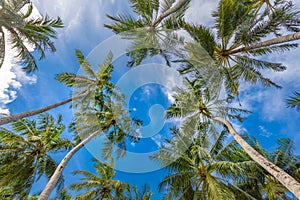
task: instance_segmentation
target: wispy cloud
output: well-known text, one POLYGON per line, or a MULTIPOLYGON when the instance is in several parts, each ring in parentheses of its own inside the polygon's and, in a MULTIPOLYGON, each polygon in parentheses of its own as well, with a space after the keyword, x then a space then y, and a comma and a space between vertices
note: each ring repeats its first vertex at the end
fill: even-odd
POLYGON ((204 0, 198 1, 200 0, 193 0, 195 1, 191 1, 190 6, 185 15, 185 19, 189 22, 195 23, 199 24, 210 25, 213 23, 213 18, 209 15, 215 10, 216 10, 218 4, 218 0, 204 0))
POLYGON ((264 136, 265 137, 269 137, 273 134, 267 130, 264 126, 260 125, 261 126, 258 126, 261 132, 260 135, 264 136))
POLYGON ((159 148, 161 148, 164 142, 163 143, 164 139, 162 136, 163 135, 157 134, 152 137, 151 138, 156 144, 159 148))

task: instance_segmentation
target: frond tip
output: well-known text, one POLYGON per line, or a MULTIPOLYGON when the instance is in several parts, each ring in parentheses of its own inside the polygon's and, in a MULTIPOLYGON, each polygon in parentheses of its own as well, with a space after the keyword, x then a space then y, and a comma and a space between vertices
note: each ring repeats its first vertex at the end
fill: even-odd
POLYGON ((293 108, 297 108, 295 109, 300 110, 300 93, 298 92, 294 92, 294 96, 290 96, 288 100, 287 98, 287 101, 288 107, 293 108))

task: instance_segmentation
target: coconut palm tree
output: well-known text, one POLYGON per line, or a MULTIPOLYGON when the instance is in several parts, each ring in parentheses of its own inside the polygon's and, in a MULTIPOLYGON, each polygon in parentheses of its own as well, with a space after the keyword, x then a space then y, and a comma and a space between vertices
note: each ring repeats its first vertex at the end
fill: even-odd
MULTIPOLYGON (((101 81, 105 81, 105 79, 101 80, 96 75, 93 71, 92 67, 86 60, 83 55, 81 51, 75 49, 76 58, 77 56, 77 61, 80 66, 81 70, 86 74, 84 75, 77 75, 73 73, 64 73, 57 75, 56 79, 61 82, 65 83, 69 87, 74 88, 77 92, 71 97, 56 103, 37 109, 24 112, 23 113, 15 114, 0 118, 0 125, 1 125, 13 122, 23 118, 32 116, 52 109, 70 102, 74 100, 82 101, 85 99, 89 99, 89 97, 93 95, 93 92, 97 86, 101 81)), ((105 69, 108 66, 104 66, 105 69)))
POLYGON ((152 195, 148 186, 145 184, 140 192, 136 186, 130 186, 128 183, 113 179, 116 174, 113 166, 115 162, 111 159, 110 163, 106 162, 102 162, 94 158, 93 161, 95 162, 94 167, 97 174, 95 174, 85 170, 76 170, 72 172, 76 175, 79 174, 83 177, 79 179, 83 182, 71 184, 70 186, 71 190, 80 191, 84 190, 85 192, 76 196, 75 199, 101 199, 124 200, 149 200, 152 195))
POLYGON ((111 81, 111 72, 113 71, 112 58, 111 52, 103 65, 99 65, 99 71, 94 71, 88 62, 84 58, 82 54, 81 55, 85 65, 84 71, 90 77, 87 78, 68 73, 59 74, 58 79, 71 87, 76 86, 80 88, 79 92, 88 90, 89 94, 83 98, 77 99, 73 102, 74 115, 74 119, 70 129, 74 132, 77 145, 67 153, 58 166, 44 189, 39 197, 39 200, 48 199, 67 164, 74 154, 80 150, 86 144, 94 138, 102 134, 107 133, 105 144, 102 150, 104 158, 109 158, 116 145, 118 157, 124 155, 126 148, 125 138, 129 138, 133 142, 137 141, 139 135, 136 131, 137 129, 141 125, 139 120, 132 120, 129 115, 129 111, 125 109, 124 102, 124 97, 120 94, 118 90, 111 81))
POLYGON ((123 32, 129 31, 140 28, 147 28, 158 29, 162 24, 160 23, 165 21, 175 19, 182 15, 187 8, 188 4, 191 0, 180 0, 175 3, 175 0, 165 0, 161 1, 157 0, 145 0, 147 1, 139 0, 129 0, 132 5, 133 11, 136 15, 138 19, 135 18, 129 15, 119 15, 115 17, 108 15, 106 15, 116 23, 110 25, 106 23, 104 26, 108 28, 113 30, 117 34, 123 32))
POLYGON ((45 58, 45 51, 49 48, 52 52, 56 51, 55 47, 51 39, 56 37, 56 28, 62 28, 63 24, 60 18, 52 19, 48 16, 42 17, 37 16, 33 18, 32 13, 33 7, 30 0, 2 0, 0 7, 0 47, 1 51, 0 56, 0 67, 2 66, 7 48, 6 44, 9 40, 15 52, 15 56, 16 60, 21 62, 26 72, 32 72, 38 69, 35 59, 29 48, 34 47, 40 55, 40 59, 45 58))
MULTIPOLYGON (((237 181, 236 184, 242 189, 248 193, 254 194, 254 197, 258 199, 293 199, 288 196, 289 191, 281 183, 272 176, 265 170, 258 170, 253 173, 252 176, 247 176, 245 179, 237 181)), ((277 140, 277 149, 273 152, 269 152, 263 149, 261 145, 256 139, 247 137, 247 140, 251 146, 257 150, 261 154, 266 157, 275 164, 295 178, 298 182, 300 177, 297 171, 300 165, 299 160, 293 152, 294 144, 290 139, 286 138, 281 138, 277 140)), ((239 199, 247 199, 243 194, 239 194, 239 199)))
POLYGON ((242 117, 237 113, 243 111, 242 109, 238 109, 230 107, 224 103, 226 102, 215 98, 211 98, 208 89, 202 89, 202 87, 194 81, 195 82, 189 82, 190 86, 190 89, 179 89, 177 94, 174 97, 175 101, 168 110, 167 117, 195 117, 200 120, 211 121, 217 122, 226 127, 236 141, 250 157, 279 181, 283 185, 289 190, 297 197, 299 197, 300 189, 300 183, 295 180, 294 178, 264 157, 252 147, 239 135, 228 120, 229 119, 239 119, 242 117))
POLYGON ((212 28, 207 28, 201 25, 183 23, 183 27, 198 44, 201 45, 216 62, 219 71, 225 81, 226 87, 230 94, 238 95, 238 90, 241 80, 254 84, 261 83, 266 86, 274 86, 278 88, 281 87, 261 74, 262 70, 267 69, 280 72, 287 68, 281 64, 271 62, 255 57, 277 52, 283 52, 299 46, 294 43, 284 43, 299 39, 300 33, 298 27, 300 23, 299 16, 299 11, 295 10, 293 3, 282 1, 278 1, 273 5, 273 9, 271 13, 268 9, 262 12, 257 12, 257 7, 253 5, 258 1, 254 1, 221 0, 218 7, 217 11, 212 14, 215 19, 215 26, 212 28), (291 32, 297 32, 282 37, 282 29, 291 32), (267 36, 272 37, 273 34, 276 37, 269 40, 263 41, 267 36))
POLYGON ((250 199, 255 199, 250 195, 229 182, 231 181, 241 179, 248 175, 250 171, 256 171, 260 168, 239 148, 238 148, 234 141, 225 145, 225 141, 228 136, 228 132, 224 130, 220 133, 207 123, 196 122, 196 118, 194 117, 178 129, 173 129, 173 133, 174 137, 166 142, 160 151, 153 158, 165 165, 171 161, 174 161, 166 167, 170 171, 170 175, 166 176, 159 185, 159 189, 163 191, 167 189, 167 193, 164 199, 234 199, 236 193, 241 193, 250 199), (236 147, 233 152, 233 147, 236 147))
POLYGON ((50 115, 45 113, 38 116, 38 120, 23 119, 13 123, 11 126, 12 130, 10 130, 3 128, 0 129, 0 163, 1 161, 0 174, 1 190, 5 189, 9 192, 1 195, 11 196, 11 198, 23 198, 28 195, 33 183, 38 180, 44 175, 49 179, 57 166, 56 162, 53 159, 49 154, 54 152, 69 150, 72 146, 72 142, 60 137, 65 128, 62 122, 62 118, 61 116, 56 120, 50 115))
POLYGON ((112 30, 117 34, 121 35, 123 39, 127 39, 133 41, 128 54, 131 59, 128 64, 131 68, 133 65, 137 66, 148 56, 160 55, 166 60, 166 64, 170 65, 170 52, 166 51, 172 49, 173 51, 175 45, 183 41, 171 31, 174 27, 178 27, 182 20, 185 11, 187 10, 190 0, 180 0, 176 2, 175 0, 165 0, 161 1, 157 0, 148 0, 144 1, 140 0, 130 0, 134 16, 128 15, 120 15, 114 16, 106 15, 115 22, 112 24, 105 24, 104 26, 112 30))
POLYGON ((94 168, 98 174, 94 174, 88 171, 82 170, 75 170, 74 173, 75 175, 79 174, 83 177, 79 179, 84 182, 77 183, 70 185, 71 190, 80 191, 84 190, 85 192, 82 194, 77 195, 75 199, 124 199, 125 195, 125 191, 131 186, 129 184, 118 180, 113 180, 115 173, 111 163, 103 163, 97 159, 93 159, 95 163, 94 168))

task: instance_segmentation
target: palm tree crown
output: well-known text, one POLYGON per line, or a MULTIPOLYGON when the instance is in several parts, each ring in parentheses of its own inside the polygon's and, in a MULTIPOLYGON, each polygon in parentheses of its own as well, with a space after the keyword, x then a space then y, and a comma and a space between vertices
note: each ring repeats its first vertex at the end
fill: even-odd
POLYGON ((9 41, 16 52, 14 56, 18 59, 16 60, 21 62, 26 72, 32 72, 38 69, 35 59, 33 55, 29 50, 29 46, 35 48, 40 55, 40 59, 45 58, 45 51, 49 48, 52 52, 56 51, 55 47, 53 43, 50 39, 56 37, 56 28, 62 28, 63 24, 60 18, 52 19, 48 16, 42 17, 38 17, 34 20, 31 15, 33 8, 32 4, 27 0, 2 0, 0 7, 0 67, 1 67, 4 61, 5 51, 7 51, 6 43, 9 41), (24 12, 24 8, 27 10, 24 12))
MULTIPOLYGON (((269 54, 275 52, 281 52, 289 50, 298 46, 296 43, 278 44, 274 44, 265 46, 255 45, 261 42, 265 38, 274 35, 277 37, 281 35, 282 30, 293 32, 299 31, 298 27, 300 23, 299 16, 299 11, 295 11, 293 3, 282 1, 275 1, 273 7, 267 6, 267 9, 263 10, 261 4, 258 4, 266 1, 255 1, 221 0, 217 11, 212 14, 215 19, 215 26, 212 28, 207 28, 202 25, 183 23, 183 28, 190 33, 191 37, 205 49, 216 62, 218 69, 224 80, 229 93, 237 95, 240 79, 253 84, 259 82, 266 86, 272 85, 279 88, 281 87, 262 75, 260 71, 266 69, 276 71, 282 71, 287 68, 279 63, 275 63, 263 60, 260 56, 269 54)), ((198 65, 193 67, 202 67, 198 65)))
POLYGON ((45 175, 50 178, 57 165, 49 153, 54 153, 58 151, 63 151, 72 148, 72 142, 60 137, 65 128, 62 122, 61 116, 60 115, 57 121, 49 114, 41 114, 37 120, 22 119, 12 124, 12 131, 4 128, 0 128, 0 136, 1 172, 0 174, 1 188, 13 189, 14 193, 10 196, 15 196, 20 198, 26 196, 29 192, 33 183, 43 175, 45 175))

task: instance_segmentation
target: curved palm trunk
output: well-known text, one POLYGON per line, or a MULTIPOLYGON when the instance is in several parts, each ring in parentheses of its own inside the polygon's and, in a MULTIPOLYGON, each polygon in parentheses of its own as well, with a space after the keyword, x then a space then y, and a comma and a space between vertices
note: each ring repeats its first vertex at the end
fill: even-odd
POLYGON ((273 45, 283 43, 292 41, 300 39, 300 32, 295 32, 297 33, 289 34, 284 36, 280 36, 276 38, 268 40, 263 42, 259 42, 259 43, 253 45, 247 46, 237 49, 225 52, 224 54, 226 55, 230 55, 242 52, 244 52, 255 49, 259 48, 273 45))
POLYGON ((152 27, 154 27, 158 24, 165 18, 174 13, 179 9, 183 7, 185 4, 189 2, 189 0, 179 0, 174 6, 164 12, 160 15, 159 15, 157 19, 153 22, 152 27))
POLYGON ((77 145, 65 156, 57 167, 55 171, 48 182, 46 186, 40 195, 38 199, 39 200, 48 200, 49 197, 51 193, 55 187, 63 171, 67 164, 74 154, 78 151, 87 143, 96 136, 102 131, 105 129, 101 129, 93 133, 92 134, 77 145))
POLYGON ((71 97, 62 101, 46 106, 38 109, 32 110, 25 112, 8 116, 6 117, 0 118, 0 125, 3 125, 9 123, 14 122, 18 120, 23 118, 32 116, 47 111, 65 104, 71 102, 71 101, 82 97, 87 94, 86 93, 86 92, 82 93, 81 93, 73 97, 71 97))
POLYGON ((219 117, 212 117, 212 120, 213 119, 220 122, 226 126, 234 138, 250 157, 262 167, 266 170, 272 175, 283 185, 298 198, 300 199, 300 183, 298 182, 292 177, 284 171, 275 165, 260 154, 253 148, 237 133, 233 127, 230 122, 223 118, 219 117))

